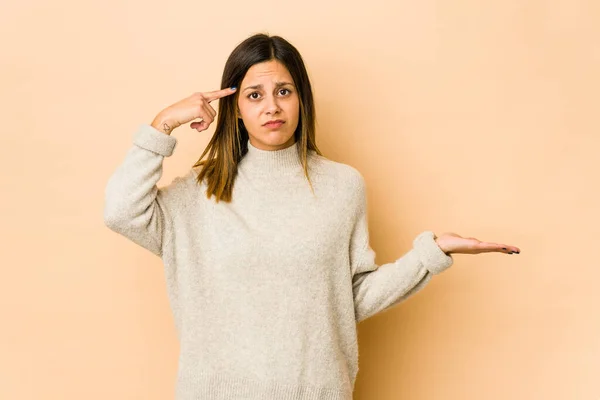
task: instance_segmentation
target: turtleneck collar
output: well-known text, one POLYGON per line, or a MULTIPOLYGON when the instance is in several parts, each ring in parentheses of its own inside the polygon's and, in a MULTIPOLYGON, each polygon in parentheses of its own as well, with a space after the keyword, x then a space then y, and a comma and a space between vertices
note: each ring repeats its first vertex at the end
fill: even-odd
POLYGON ((247 146, 248 150, 242 159, 239 167, 259 173, 264 176, 285 175, 297 173, 302 170, 302 164, 299 157, 297 142, 287 148, 276 150, 266 150, 260 149, 252 145, 248 138, 247 146))

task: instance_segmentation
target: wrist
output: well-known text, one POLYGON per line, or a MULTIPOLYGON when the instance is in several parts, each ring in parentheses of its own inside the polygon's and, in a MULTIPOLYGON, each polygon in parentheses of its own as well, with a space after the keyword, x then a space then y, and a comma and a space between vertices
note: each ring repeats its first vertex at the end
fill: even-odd
POLYGON ((450 255, 450 251, 447 251, 440 242, 439 238, 434 233, 434 241, 438 246, 446 255, 450 255))
POLYGON ((159 114, 154 119, 151 124, 151 126, 155 128, 157 130, 165 134, 170 135, 173 130, 176 127, 174 123, 170 120, 166 118, 159 114))

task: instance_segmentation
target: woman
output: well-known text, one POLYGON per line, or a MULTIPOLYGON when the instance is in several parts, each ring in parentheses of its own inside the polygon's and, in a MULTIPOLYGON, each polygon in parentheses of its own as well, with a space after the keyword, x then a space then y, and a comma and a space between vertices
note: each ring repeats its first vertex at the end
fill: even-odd
POLYGON ((476 254, 486 252, 520 253, 518 248, 447 233, 438 236, 427 230, 415 237, 412 249, 395 262, 378 266, 369 243, 365 181, 357 169, 325 158, 318 149, 315 140, 315 116, 311 85, 302 59, 296 48, 281 37, 257 34, 238 44, 226 62, 220 90, 194 94, 162 110, 151 123, 141 125, 124 160, 111 177, 105 191, 105 225, 163 258, 169 297, 180 342, 176 398, 182 399, 351 399, 358 367, 357 323, 404 300, 424 287, 434 274, 438 274, 453 265, 452 253, 476 254), (171 156, 178 141, 170 133, 185 123, 202 133, 218 117, 215 132, 204 153, 188 172, 161 189, 155 185, 162 175, 162 159, 171 156), (210 105, 219 99, 219 113, 210 105))

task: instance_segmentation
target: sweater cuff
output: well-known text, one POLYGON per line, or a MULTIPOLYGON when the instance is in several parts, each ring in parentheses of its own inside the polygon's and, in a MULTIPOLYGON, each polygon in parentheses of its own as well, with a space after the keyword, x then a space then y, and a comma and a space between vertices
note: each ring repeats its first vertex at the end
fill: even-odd
POLYGON ((436 237, 433 231, 424 231, 415 238, 413 242, 413 246, 419 255, 419 257, 425 268, 434 274, 438 274, 450 267, 453 263, 453 258, 449 255, 443 252, 443 251, 435 241, 436 237))
POLYGON ((134 135, 133 142, 137 146, 161 155, 167 157, 171 156, 178 140, 174 137, 166 134, 159 131, 149 124, 142 124, 134 135))

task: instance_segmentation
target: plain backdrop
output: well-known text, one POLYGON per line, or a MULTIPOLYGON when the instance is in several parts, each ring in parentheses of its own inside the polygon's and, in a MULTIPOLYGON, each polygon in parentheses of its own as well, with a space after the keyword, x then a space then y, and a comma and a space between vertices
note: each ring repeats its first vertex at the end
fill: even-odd
MULTIPOLYGON (((238 43, 258 31, 284 37, 298 48, 306 63, 316 99, 318 144, 327 158, 355 166, 367 179, 371 242, 379 264, 393 261, 409 250, 414 236, 426 229, 520 246, 521 254, 455 255, 455 264, 410 300, 359 324, 360 367, 354 396, 356 400, 505 399, 598 399, 600 358, 599 182, 600 4, 596 0, 410 1, 327 2, 313 0, 290 2, 113 1, 29 1, 0 4, 1 221, 0 338, 0 398, 8 400, 51 399, 173 399, 179 347, 167 298, 161 259, 106 228, 103 222, 104 188, 110 175, 123 160, 138 124, 151 122, 157 112, 192 93, 218 89, 225 60, 238 43)), ((185 125, 174 132, 179 142, 174 155, 165 160, 161 186, 182 174, 197 160, 215 129, 199 133, 185 125)))

